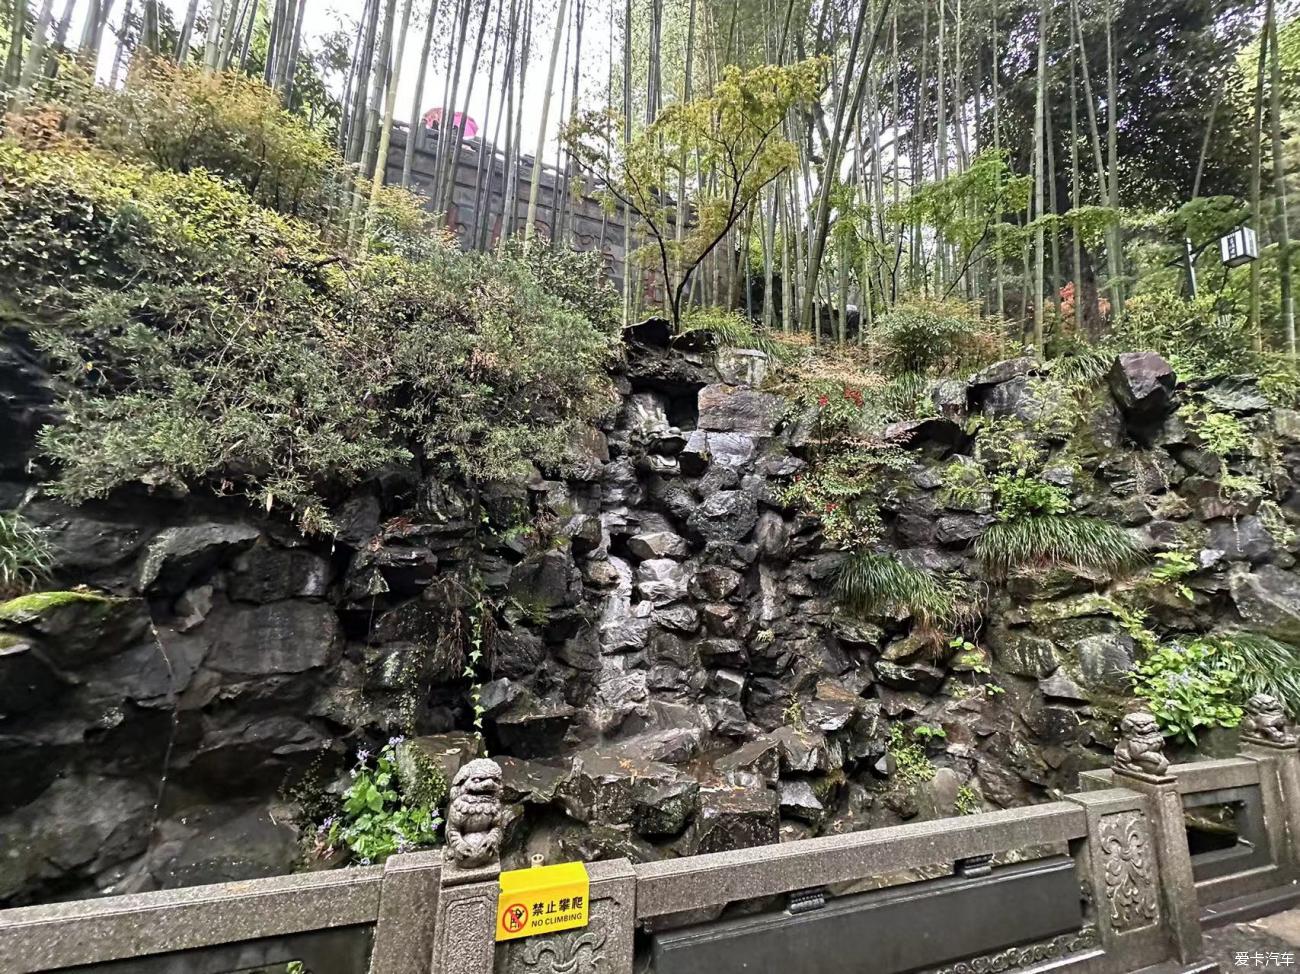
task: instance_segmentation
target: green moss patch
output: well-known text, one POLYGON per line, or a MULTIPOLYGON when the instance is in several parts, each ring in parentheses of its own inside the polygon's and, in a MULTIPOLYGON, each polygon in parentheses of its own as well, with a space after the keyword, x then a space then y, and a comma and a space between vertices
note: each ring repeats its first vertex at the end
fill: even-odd
POLYGON ((70 604, 90 602, 103 603, 111 601, 109 597, 98 593, 75 591, 52 591, 24 595, 0 604, 0 623, 28 623, 34 621, 50 611, 70 604))

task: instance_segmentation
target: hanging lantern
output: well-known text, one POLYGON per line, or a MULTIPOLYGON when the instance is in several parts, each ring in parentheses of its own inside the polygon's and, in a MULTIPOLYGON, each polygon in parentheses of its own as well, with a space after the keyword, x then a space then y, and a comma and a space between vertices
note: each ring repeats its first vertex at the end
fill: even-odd
POLYGON ((1228 267, 1234 267, 1250 263, 1258 258, 1258 246, 1256 232, 1251 228, 1242 225, 1220 239, 1221 263, 1228 267))

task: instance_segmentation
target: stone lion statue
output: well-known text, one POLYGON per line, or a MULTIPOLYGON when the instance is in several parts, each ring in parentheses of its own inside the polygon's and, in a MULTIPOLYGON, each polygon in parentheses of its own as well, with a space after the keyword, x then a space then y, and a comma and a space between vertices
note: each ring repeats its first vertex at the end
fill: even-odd
POLYGON ((1163 778, 1170 764, 1163 752, 1164 738, 1154 717, 1148 713, 1139 711, 1125 715, 1120 724, 1121 741, 1114 749, 1115 769, 1122 772, 1129 772, 1163 778))
POLYGON ((446 821, 446 857, 458 867, 467 869, 484 867, 499 861, 502 838, 501 807, 502 769, 491 759, 481 758, 468 762, 457 772, 452 783, 446 821))
POLYGON ((1243 735, 1278 744, 1295 744, 1295 737, 1288 730, 1284 707, 1276 697, 1265 693, 1257 693, 1248 700, 1245 707, 1246 713, 1241 725, 1243 735))

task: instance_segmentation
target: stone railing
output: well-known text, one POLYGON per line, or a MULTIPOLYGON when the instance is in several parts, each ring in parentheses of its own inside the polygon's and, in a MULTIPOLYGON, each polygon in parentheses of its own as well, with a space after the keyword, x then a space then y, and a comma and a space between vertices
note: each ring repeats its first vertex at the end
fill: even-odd
MULTIPOLYGON (((449 852, 396 855, 384 865, 0 911, 0 972, 75 971, 210 974, 298 962, 312 974, 597 974, 754 971, 819 972, 938 970, 965 974, 1016 969, 1078 970, 1082 974, 1119 974, 1158 964, 1171 971, 1213 970, 1202 950, 1201 927, 1267 914, 1300 901, 1300 755, 1294 738, 1257 712, 1246 723, 1239 757, 1169 766, 1148 716, 1127 717, 1114 771, 1083 772, 1083 791, 1048 804, 639 865, 621 860, 589 864, 589 921, 581 928, 497 943, 498 835, 465 816, 449 852)), ((483 811, 483 795, 471 795, 465 809, 483 811)))

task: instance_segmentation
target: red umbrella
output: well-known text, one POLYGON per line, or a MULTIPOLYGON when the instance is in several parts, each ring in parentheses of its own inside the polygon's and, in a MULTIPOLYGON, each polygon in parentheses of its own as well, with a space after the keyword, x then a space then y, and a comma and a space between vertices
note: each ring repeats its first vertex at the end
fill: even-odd
MULTIPOLYGON (((478 131, 477 121, 458 111, 452 114, 452 122, 454 126, 460 129, 463 137, 468 138, 474 137, 478 131)), ((428 127, 440 127, 444 114, 444 108, 438 107, 429 110, 423 117, 423 124, 428 127)))

